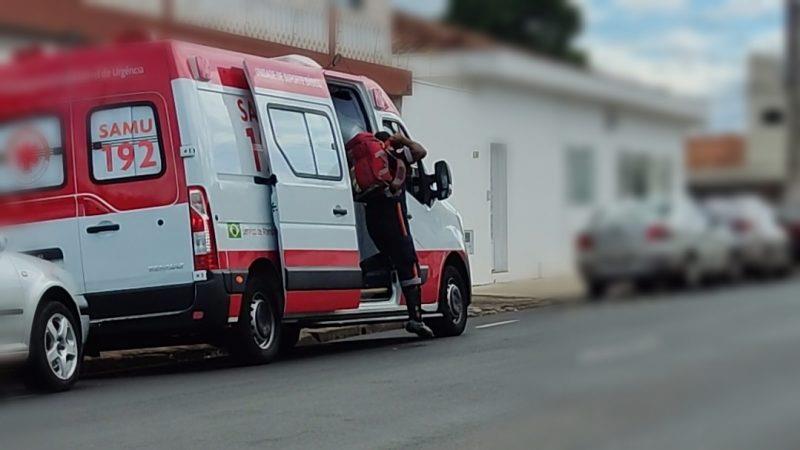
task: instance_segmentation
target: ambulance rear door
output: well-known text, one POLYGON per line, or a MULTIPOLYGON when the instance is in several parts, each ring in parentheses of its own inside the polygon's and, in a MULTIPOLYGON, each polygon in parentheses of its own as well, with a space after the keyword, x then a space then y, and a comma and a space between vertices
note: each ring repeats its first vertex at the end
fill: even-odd
POLYGON ((253 92, 270 170, 269 183, 273 185, 271 207, 279 238, 279 247, 283 266, 287 314, 311 314, 358 308, 362 283, 354 204, 344 148, 332 102, 321 69, 271 60, 256 60, 245 64, 249 84, 253 92))

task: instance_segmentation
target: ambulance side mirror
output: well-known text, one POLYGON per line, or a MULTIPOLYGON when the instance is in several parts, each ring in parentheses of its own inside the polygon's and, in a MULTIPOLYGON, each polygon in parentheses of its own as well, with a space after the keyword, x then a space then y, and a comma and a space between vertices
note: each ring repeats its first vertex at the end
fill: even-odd
POLYGON ((435 164, 435 172, 434 176, 437 188, 435 193, 437 200, 447 200, 452 194, 452 175, 448 164, 444 161, 440 161, 435 164))

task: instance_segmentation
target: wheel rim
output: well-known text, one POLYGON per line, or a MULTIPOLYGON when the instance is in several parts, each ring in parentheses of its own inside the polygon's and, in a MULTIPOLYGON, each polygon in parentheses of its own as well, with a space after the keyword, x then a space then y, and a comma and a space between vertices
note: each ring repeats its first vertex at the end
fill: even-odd
POLYGON ((454 279, 451 278, 448 282, 447 287, 447 301, 452 317, 453 323, 458 324, 462 319, 465 307, 464 308, 463 296, 460 288, 454 279))
POLYGON ((78 344, 74 328, 69 320, 61 314, 54 314, 47 322, 44 334, 44 340, 45 352, 49 367, 54 375, 61 380, 69 380, 75 373, 77 369, 79 358, 78 344))
POLYGON ((272 304, 260 293, 256 293, 253 297, 250 309, 250 324, 251 330, 254 340, 258 347, 264 350, 268 349, 272 344, 275 338, 275 316, 272 309, 272 304))

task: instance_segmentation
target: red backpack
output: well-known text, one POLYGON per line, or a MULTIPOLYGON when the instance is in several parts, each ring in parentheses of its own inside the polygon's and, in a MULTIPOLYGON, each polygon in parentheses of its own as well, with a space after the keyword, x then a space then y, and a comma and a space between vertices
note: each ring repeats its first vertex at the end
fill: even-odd
POLYGON ((399 161, 391 153, 386 151, 386 145, 370 133, 364 132, 357 135, 347 143, 346 148, 348 162, 351 168, 359 196, 361 197, 374 192, 383 192, 388 188, 391 193, 397 193, 404 184, 406 176, 406 166, 399 161))

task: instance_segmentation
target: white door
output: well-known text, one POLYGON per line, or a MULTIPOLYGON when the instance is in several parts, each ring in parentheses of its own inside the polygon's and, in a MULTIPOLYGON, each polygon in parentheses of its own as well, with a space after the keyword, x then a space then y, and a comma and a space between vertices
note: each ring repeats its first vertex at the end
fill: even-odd
POLYGON ((332 104, 321 70, 302 70, 282 63, 263 61, 247 67, 248 78, 255 100, 273 182, 272 208, 284 271, 286 295, 286 314, 314 313, 357 308, 360 302, 361 273, 354 205, 344 149, 332 104), (298 90, 305 95, 290 95, 298 90))
POLYGON ((83 103, 76 110, 77 122, 87 129, 77 131, 75 136, 84 136, 82 143, 86 151, 76 153, 87 156, 75 158, 78 176, 79 228, 85 286, 94 319, 181 311, 191 306, 194 264, 186 189, 179 180, 177 151, 166 126, 166 107, 158 96, 144 96, 137 100, 111 98, 83 103))
POLYGON ((491 193, 491 237, 493 248, 493 272, 497 273, 509 271, 508 258, 508 191, 507 168, 507 152, 505 144, 492 144, 490 149, 491 159, 490 185, 491 193))

